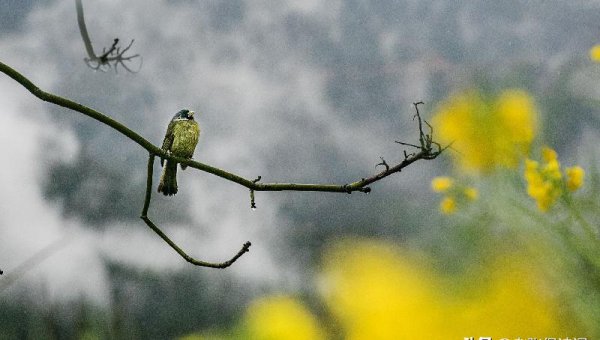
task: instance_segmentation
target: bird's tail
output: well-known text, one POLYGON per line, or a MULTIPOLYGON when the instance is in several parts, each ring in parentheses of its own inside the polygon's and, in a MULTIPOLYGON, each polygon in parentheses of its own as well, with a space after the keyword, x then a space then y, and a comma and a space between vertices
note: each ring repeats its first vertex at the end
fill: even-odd
POLYGON ((166 165, 163 170, 158 187, 158 192, 162 192, 166 196, 170 196, 176 194, 178 190, 176 177, 177 171, 177 163, 169 160, 167 160, 166 165))

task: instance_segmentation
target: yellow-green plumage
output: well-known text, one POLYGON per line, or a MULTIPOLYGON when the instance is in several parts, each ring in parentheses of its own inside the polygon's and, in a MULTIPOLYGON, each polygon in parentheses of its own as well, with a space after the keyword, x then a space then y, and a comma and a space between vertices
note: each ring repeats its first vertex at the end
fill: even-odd
MULTIPOLYGON (((172 155, 183 158, 192 158, 195 148, 197 144, 200 132, 199 126, 193 117, 193 111, 182 110, 176 114, 168 126, 166 135, 163 141, 162 149, 171 153, 172 155)), ((162 192, 164 195, 168 196, 176 194, 178 190, 176 175, 177 173, 177 163, 173 161, 167 160, 163 170, 158 188, 158 192, 162 192)), ((184 171, 186 166, 182 164, 181 167, 184 171)), ((161 166, 164 161, 161 158, 161 166)))

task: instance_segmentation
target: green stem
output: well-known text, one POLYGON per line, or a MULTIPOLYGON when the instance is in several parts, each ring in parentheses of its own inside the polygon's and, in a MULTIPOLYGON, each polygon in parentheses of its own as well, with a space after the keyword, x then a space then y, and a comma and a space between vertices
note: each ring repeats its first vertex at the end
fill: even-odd
POLYGON ((583 230, 585 231, 587 235, 593 239, 598 240, 598 233, 597 229, 587 222, 579 210, 574 203, 569 193, 563 195, 563 199, 572 217, 581 225, 583 230))

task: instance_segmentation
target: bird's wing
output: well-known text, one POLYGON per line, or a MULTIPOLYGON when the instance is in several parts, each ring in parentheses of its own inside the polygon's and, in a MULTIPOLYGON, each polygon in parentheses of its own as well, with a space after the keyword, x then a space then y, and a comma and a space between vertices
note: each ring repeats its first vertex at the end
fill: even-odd
MULTIPOLYGON (((175 122, 171 121, 168 126, 167 131, 163 140, 162 146, 161 149, 167 152, 170 151, 173 143, 174 137, 173 131, 174 129, 175 122)), ((164 161, 165 160, 161 158, 161 166, 163 166, 164 161)))

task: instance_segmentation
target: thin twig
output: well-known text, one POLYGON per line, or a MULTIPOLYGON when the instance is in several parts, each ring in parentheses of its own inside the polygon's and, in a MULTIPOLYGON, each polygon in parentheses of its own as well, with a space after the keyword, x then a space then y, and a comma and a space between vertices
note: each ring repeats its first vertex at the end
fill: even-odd
POLYGON ((383 157, 380 156, 381 162, 381 163, 376 164, 375 168, 378 168, 376 167, 381 165, 384 166, 386 170, 390 170, 388 169, 390 168, 388 164, 383 157))
POLYGON ((145 223, 182 257, 188 262, 197 266, 223 269, 228 267, 232 264, 245 253, 248 252, 252 242, 246 242, 242 247, 238 253, 229 260, 221 263, 213 263, 195 259, 187 254, 158 227, 153 223, 147 215, 150 204, 152 192, 152 184, 153 166, 155 158, 154 154, 150 153, 149 156, 147 168, 147 178, 145 198, 141 216, 140 217, 145 223))
POLYGON ((85 22, 83 8, 81 0, 75 0, 76 6, 78 26, 86 49, 87 57, 83 60, 90 69, 106 72, 106 69, 114 68, 116 73, 119 64, 130 73, 136 73, 140 71, 143 63, 143 58, 138 54, 127 56, 123 55, 130 49, 134 42, 133 38, 128 46, 121 50, 118 45, 119 39, 115 38, 110 48, 109 49, 103 48, 103 53, 99 56, 95 54, 92 44, 85 22), (128 62, 140 57, 140 64, 138 70, 136 71, 131 70, 124 62, 128 62))
POLYGON ((419 139, 421 145, 421 149, 426 147, 425 136, 423 132, 422 126, 422 122, 419 111, 418 106, 418 105, 423 104, 425 103, 421 101, 414 103, 413 104, 415 108, 416 112, 415 116, 413 116, 413 121, 415 117, 418 119, 419 130, 420 134, 419 139))
MULTIPOLYGON (((250 206, 252 210, 256 210, 257 208, 255 201, 255 193, 254 189, 249 189, 250 191, 250 206)), ((259 175, 256 179, 251 182, 256 183, 261 180, 261 176, 259 175)))

